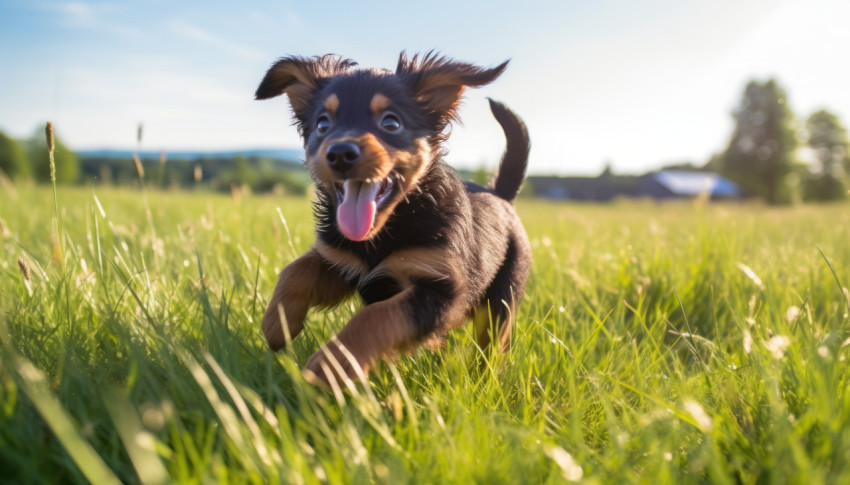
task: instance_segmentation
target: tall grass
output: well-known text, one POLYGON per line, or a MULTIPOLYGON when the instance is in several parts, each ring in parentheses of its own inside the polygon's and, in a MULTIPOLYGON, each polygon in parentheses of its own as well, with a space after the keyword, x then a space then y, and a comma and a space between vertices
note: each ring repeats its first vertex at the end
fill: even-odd
POLYGON ((469 328, 454 331, 440 351, 423 350, 377 369, 365 386, 327 392, 315 389, 301 379, 299 366, 357 311, 358 302, 310 315, 304 332, 285 352, 268 352, 258 325, 279 270, 312 243, 313 227, 306 199, 232 198, 181 193, 158 193, 146 208, 135 191, 62 189, 61 205, 66 252, 64 269, 52 259, 51 213, 45 188, 21 190, 17 203, 0 193, 0 240, 6 256, 0 263, 0 482, 129 482, 380 483, 745 482, 844 482, 850 478, 850 406, 848 402, 848 282, 850 278, 850 212, 845 205, 777 209, 754 206, 635 205, 591 206, 522 202, 518 207, 532 240, 535 262, 526 298, 520 309, 511 351, 480 366, 469 328), (17 258, 29 269, 25 280, 17 258))

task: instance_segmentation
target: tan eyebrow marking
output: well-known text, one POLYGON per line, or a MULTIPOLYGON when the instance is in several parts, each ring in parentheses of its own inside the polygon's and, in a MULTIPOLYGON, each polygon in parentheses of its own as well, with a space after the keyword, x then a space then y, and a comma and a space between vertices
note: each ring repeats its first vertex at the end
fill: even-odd
POLYGON ((387 108, 390 104, 390 100, 384 95, 380 93, 376 93, 373 97, 370 103, 370 109, 374 115, 378 115, 387 108))
POLYGON ((338 96, 336 94, 332 94, 324 101, 324 107, 328 112, 332 116, 336 116, 336 114, 340 104, 338 96))

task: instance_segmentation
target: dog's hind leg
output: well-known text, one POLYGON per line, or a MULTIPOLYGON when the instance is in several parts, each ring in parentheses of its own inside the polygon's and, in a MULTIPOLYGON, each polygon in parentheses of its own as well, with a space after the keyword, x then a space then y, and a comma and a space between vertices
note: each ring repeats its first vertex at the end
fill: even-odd
POLYGON ((499 351, 507 351, 510 347, 512 327, 516 319, 516 311, 523 296, 529 272, 531 258, 529 245, 523 233, 522 237, 513 237, 509 246, 504 263, 486 291, 484 299, 474 313, 474 326, 478 345, 483 350, 488 348, 494 338, 497 342, 499 351))
POLYGON ((270 347, 274 350, 280 349, 286 344, 288 332, 288 339, 295 338, 303 327, 303 321, 309 309, 314 306, 325 307, 333 307, 351 294, 353 290, 339 273, 327 262, 319 254, 316 250, 312 249, 295 260, 282 270, 268 307, 263 318, 262 328, 270 347), (281 324, 281 313, 284 317, 286 328, 281 324))

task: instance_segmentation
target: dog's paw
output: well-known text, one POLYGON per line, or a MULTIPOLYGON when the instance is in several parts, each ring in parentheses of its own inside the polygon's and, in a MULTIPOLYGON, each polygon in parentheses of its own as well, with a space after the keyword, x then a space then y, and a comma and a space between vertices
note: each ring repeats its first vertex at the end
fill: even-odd
POLYGON ((358 380, 360 375, 364 376, 365 372, 350 354, 346 355, 340 349, 336 343, 330 343, 324 346, 309 358, 302 372, 304 378, 313 385, 326 388, 330 387, 330 380, 334 379, 340 387, 344 387, 347 382, 358 380))

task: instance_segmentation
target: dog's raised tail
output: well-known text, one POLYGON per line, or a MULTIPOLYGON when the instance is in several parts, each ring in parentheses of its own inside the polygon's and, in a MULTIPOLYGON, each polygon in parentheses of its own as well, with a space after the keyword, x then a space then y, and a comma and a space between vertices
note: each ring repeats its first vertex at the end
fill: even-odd
POLYGON ((506 149, 503 155, 498 171, 489 184, 491 189, 500 197, 511 202, 516 197, 524 180, 530 148, 530 141, 526 126, 520 118, 503 104, 488 98, 492 113, 503 129, 506 139, 506 149))

